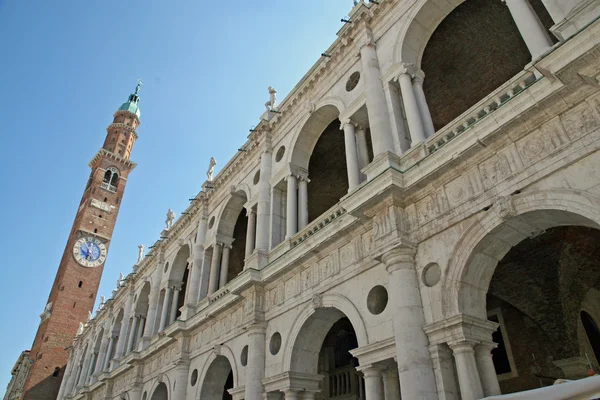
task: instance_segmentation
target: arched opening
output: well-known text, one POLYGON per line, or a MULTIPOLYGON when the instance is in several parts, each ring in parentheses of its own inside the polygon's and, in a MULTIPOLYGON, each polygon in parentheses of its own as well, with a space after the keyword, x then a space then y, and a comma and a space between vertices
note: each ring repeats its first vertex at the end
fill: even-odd
POLYGON ((176 299, 175 315, 169 315, 169 323, 171 323, 181 315, 180 309, 185 303, 185 298, 188 281, 189 267, 188 260, 190 256, 190 250, 187 244, 180 247, 171 267, 169 278, 170 281, 175 283, 180 290, 179 291, 176 299))
POLYGON ((224 356, 220 355, 213 360, 208 368, 203 381, 199 398, 209 400, 231 400, 232 398, 228 391, 234 387, 233 376, 233 372, 228 359, 224 356))
POLYGON ((112 349, 109 355, 108 353, 109 361, 112 361, 114 357, 119 346, 119 341, 127 339, 119 337, 122 323, 124 318, 124 311, 121 307, 114 322, 112 331, 114 339, 112 349))
POLYGON ((342 197, 348 193, 347 167, 345 151, 344 136, 343 131, 340 130, 340 121, 336 119, 327 126, 318 139, 310 156, 310 160, 308 166, 308 173, 310 181, 308 184, 308 222, 311 222, 337 203, 342 197))
POLYGON ((312 387, 306 387, 313 390, 320 388, 323 399, 336 398, 360 398, 364 385, 361 374, 357 372, 358 360, 351 355, 350 351, 358 347, 358 340, 354 327, 346 315, 336 308, 321 308, 308 318, 300 330, 292 350, 290 371, 304 374, 317 376, 322 375, 324 379, 314 381, 312 387))
MULTIPOLYGON (((104 329, 102 328, 98 334, 92 349, 93 354, 92 359, 92 363, 91 374, 94 374, 96 370, 96 366, 98 363, 101 349, 102 341, 104 337, 104 329)), ((99 361, 102 362, 102 360, 99 361)))
POLYGON ((585 311, 581 311, 580 316, 583 327, 590 345, 594 353, 596 360, 596 364, 600 363, 600 331, 598 328, 598 326, 590 314, 585 311))
POLYGON ((156 388, 153 393, 151 397, 151 400, 168 400, 168 389, 165 383, 161 382, 156 388))
POLYGON ((166 291, 167 290, 163 289, 159 292, 158 300, 156 308, 156 318, 154 318, 154 325, 152 330, 152 334, 156 333, 159 331, 160 327, 160 321, 162 313, 166 291))
POLYGON ((248 225, 248 217, 244 206, 247 201, 247 194, 242 190, 237 190, 232 196, 225 207, 218 222, 217 235, 223 239, 221 254, 222 259, 220 264, 219 279, 218 287, 221 288, 243 271, 246 254, 246 241, 248 225))
POLYGON ((117 190, 119 178, 119 171, 113 167, 109 167, 105 172, 101 186, 104 189, 114 192, 117 190))
POLYGON ((147 316, 149 308, 149 297, 151 289, 151 286, 149 282, 146 282, 142 288, 138 296, 137 301, 135 305, 135 315, 138 319, 136 331, 134 334, 133 344, 132 349, 137 349, 140 341, 145 329, 147 322, 147 316))
POLYGON ((544 386, 551 385, 558 378, 574 379, 587 376, 586 355, 581 353, 577 332, 581 307, 585 294, 600 282, 600 231, 592 228, 574 226, 552 227, 518 243, 499 261, 491 280, 487 296, 488 317, 501 325, 497 332, 499 347, 492 352, 503 393, 509 393, 538 388, 541 382, 544 386), (580 359, 581 368, 578 372, 571 362, 580 359), (508 352, 511 347, 519 351, 508 352))
MULTIPOLYGON (((531 60, 531 56, 521 36, 506 4, 500 1, 478 0, 468 0, 457 6, 435 28, 424 49, 420 63, 421 68, 425 74, 423 87, 435 129, 439 129, 446 125, 521 71, 531 60)), ((547 30, 554 24, 541 0, 528 0, 547 30)), ((454 6, 461 1, 452 1, 454 6)))

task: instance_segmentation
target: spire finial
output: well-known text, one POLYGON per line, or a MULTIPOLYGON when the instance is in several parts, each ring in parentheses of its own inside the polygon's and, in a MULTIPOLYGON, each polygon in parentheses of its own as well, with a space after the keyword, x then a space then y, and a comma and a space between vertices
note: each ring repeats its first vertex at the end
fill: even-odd
POLYGON ((137 85, 135 91, 135 95, 138 95, 140 89, 143 84, 142 80, 140 79, 137 80, 137 85))

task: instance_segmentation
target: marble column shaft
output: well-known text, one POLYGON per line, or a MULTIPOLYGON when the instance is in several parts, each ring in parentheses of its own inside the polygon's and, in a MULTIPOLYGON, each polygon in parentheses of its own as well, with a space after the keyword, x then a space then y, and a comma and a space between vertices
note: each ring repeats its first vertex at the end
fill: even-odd
POLYGON ((213 247, 212 259, 211 264, 210 275, 209 280, 208 295, 212 295, 214 293, 218 290, 219 278, 219 274, 221 259, 221 255, 222 245, 219 243, 215 243, 213 247))
POLYGON ((385 253, 382 258, 389 275, 389 303, 392 307, 393 325, 396 347, 397 360, 402 398, 408 399, 437 400, 437 393, 432 362, 428 347, 428 339, 423 329, 425 321, 418 280, 414 260, 414 250, 410 248, 398 248, 385 253))
POLYGON ((174 323, 175 320, 177 316, 179 298, 181 289, 180 287, 173 287, 173 297, 171 302, 171 306, 169 316, 169 325, 173 323, 174 323))
POLYGON ((267 252, 269 249, 270 215, 271 203, 271 187, 270 183, 271 175, 271 162, 272 154, 269 148, 261 154, 260 178, 258 185, 258 197, 256 217, 256 229, 255 248, 259 251, 267 252))
POLYGON ((111 355, 113 351, 115 337, 111 336, 109 339, 109 342, 106 354, 104 360, 104 364, 102 370, 106 372, 109 368, 111 359, 111 355))
POLYGON ((483 343, 475 346, 474 350, 476 362, 481 380, 484 396, 500 395, 501 392, 495 368, 493 362, 491 351, 498 346, 496 343, 483 343))
POLYGON ((366 368, 361 370, 363 372, 365 385, 365 396, 366 400, 384 400, 384 396, 383 385, 381 374, 381 370, 377 368, 366 368))
POLYGON ((195 305, 199 300, 199 294, 201 282, 201 270, 204 257, 204 245, 207 227, 207 217, 206 206, 202 204, 200 213, 200 217, 198 225, 198 230, 192 256, 193 256, 192 266, 190 269, 189 283, 186 288, 186 304, 195 305))
POLYGON ((246 371, 245 400, 263 400, 263 386, 260 379, 264 378, 265 364, 266 342, 266 330, 264 326, 260 325, 253 325, 248 328, 248 361, 246 371))
POLYGON ((126 349, 126 353, 128 353, 132 351, 134 343, 137 333, 137 331, 139 316, 134 316, 132 322, 132 326, 130 331, 127 345, 126 349))
MULTIPOLYGON (((115 358, 120 359, 124 355, 127 342, 127 334, 129 326, 129 319, 123 318, 118 336, 119 338, 115 355, 115 358)), ((131 312, 133 300, 133 293, 129 293, 126 300, 124 310, 124 316, 130 316, 131 312)))
POLYGON ((424 91, 423 86, 425 76, 424 72, 419 70, 415 72, 415 75, 413 79, 413 88, 418 105, 425 135, 426 138, 433 136, 435 132, 435 130, 430 112, 429 107, 427 103, 424 91))
POLYGON ((356 130, 356 135, 357 149, 359 161, 359 167, 362 171, 362 169, 369 164, 369 160, 368 147, 366 136, 366 129, 360 126, 356 130))
POLYGON ((345 150, 347 169, 349 192, 356 188, 360 183, 360 175, 357 150, 354 124, 348 121, 342 123, 342 128, 344 132, 345 150))
POLYGON ((367 110, 369 120, 373 150, 374 156, 387 152, 394 152, 394 147, 384 90, 381 81, 381 76, 377 54, 374 44, 365 44, 360 50, 361 64, 365 82, 365 87, 367 110))
POLYGON ((287 187, 286 228, 286 238, 290 238, 294 236, 297 232, 297 177, 293 174, 287 177, 287 187))
POLYGON ((381 372, 383 383, 385 400, 401 400, 400 391, 400 385, 398 371, 396 370, 389 369, 381 372))
POLYGON ((171 304, 172 291, 172 287, 169 287, 165 288, 165 295, 163 301, 163 305, 162 307, 160 320, 159 327, 158 331, 160 332, 167 326, 168 320, 169 309, 171 304))
POLYGON ((403 65, 402 70, 397 79, 399 83, 401 90, 411 140, 411 146, 413 147, 419 143, 425 141, 425 134, 421 115, 418 102, 412 84, 412 74, 415 68, 411 65, 403 65))
POLYGON ((308 225, 308 183, 311 181, 305 177, 301 177, 298 186, 298 223, 298 229, 301 230, 308 225))
POLYGON ((256 223, 257 219, 256 213, 254 211, 251 207, 247 211, 247 216, 248 220, 246 237, 245 250, 245 258, 249 257, 253 253, 255 246, 256 223))
POLYGON ((553 44, 548 33, 537 15, 531 6, 528 0, 503 0, 506 4, 524 41, 534 60, 544 54, 553 44))
POLYGON ((483 391, 473 349, 474 343, 470 342, 462 341, 463 342, 451 343, 449 345, 452 350, 454 355, 461 395, 462 400, 477 400, 484 397, 483 391))
POLYGON ((222 260, 220 269, 219 288, 223 287, 227 284, 228 280, 229 265, 230 259, 231 246, 227 245, 224 245, 223 248, 222 260))

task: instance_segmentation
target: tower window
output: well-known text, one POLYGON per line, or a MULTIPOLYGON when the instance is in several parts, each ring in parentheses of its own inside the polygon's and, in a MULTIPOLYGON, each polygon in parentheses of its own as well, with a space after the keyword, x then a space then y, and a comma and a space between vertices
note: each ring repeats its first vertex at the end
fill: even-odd
POLYGON ((58 377, 60 372, 60 367, 55 367, 54 371, 52 376, 54 377, 58 377))
POLYGON ((76 306, 76 302, 73 303, 73 308, 77 307, 76 306))
POLYGON ((97 233, 97 228, 95 228, 94 231, 94 233, 97 233))
POLYGON ((108 202, 106 201, 108 200, 106 196, 103 201, 106 202, 108 202))
POLYGON ((103 218, 101 214, 98 215, 99 218, 103 218))
POLYGON ((78 286, 80 289, 82 287, 83 283, 82 281, 79 281, 78 286))
POLYGON ((112 167, 111 167, 106 170, 101 187, 110 191, 111 191, 115 192, 117 188, 118 184, 119 176, 119 172, 116 168, 112 167))

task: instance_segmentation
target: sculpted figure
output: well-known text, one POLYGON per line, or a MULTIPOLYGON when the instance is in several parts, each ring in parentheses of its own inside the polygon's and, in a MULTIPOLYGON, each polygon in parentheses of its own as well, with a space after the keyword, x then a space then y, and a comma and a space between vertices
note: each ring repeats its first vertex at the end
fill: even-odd
POLYGON ((209 164, 209 169, 208 167, 207 175, 208 181, 212 181, 213 180, 213 176, 214 170, 216 163, 216 159, 215 161, 214 157, 211 157, 209 164))
POLYGON ((45 306, 44 310, 40 316, 40 317, 42 320, 48 318, 51 314, 52 306, 52 302, 50 302, 45 306))
POLYGON ((137 264, 140 264, 141 262, 144 258, 144 249, 145 249, 143 244, 139 244, 141 245, 138 245, 138 257, 137 264))
POLYGON ((105 296, 100 296, 100 302, 99 309, 102 309, 105 303, 105 296))
POLYGON ((94 317, 93 316, 91 311, 88 311, 88 317, 87 322, 92 321, 90 320, 94 317))
POLYGON ((176 216, 172 209, 169 209, 167 213, 167 218, 165 222, 166 224, 166 228, 167 230, 171 228, 173 224, 173 222, 176 216))
POLYGON ((76 336, 78 336, 82 334, 84 329, 84 324, 81 322, 79 322, 79 327, 77 331, 76 336))
POLYGON ((276 109, 276 99, 277 93, 276 89, 270 86, 269 85, 268 89, 270 97, 269 101, 265 104, 267 111, 271 111, 276 109))

